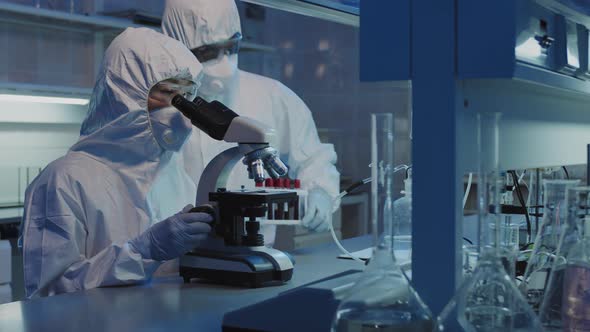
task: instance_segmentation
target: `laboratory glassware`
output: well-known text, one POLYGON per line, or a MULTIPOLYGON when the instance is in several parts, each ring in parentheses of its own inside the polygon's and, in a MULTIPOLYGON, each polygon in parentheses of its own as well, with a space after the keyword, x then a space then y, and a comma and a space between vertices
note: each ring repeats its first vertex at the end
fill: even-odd
POLYGON ((513 279, 508 274, 504 263, 502 221, 500 194, 506 187, 499 173, 499 134, 500 113, 482 113, 477 115, 478 131, 478 153, 479 167, 477 184, 478 188, 479 248, 480 257, 473 272, 466 276, 451 300, 442 311, 438 318, 435 331, 496 331, 500 332, 527 331, 541 331, 539 320, 518 289, 513 279))
POLYGON ((539 314, 542 323, 546 331, 590 331, 590 301, 578 296, 577 291, 584 290, 588 291, 590 285, 586 279, 589 275, 587 271, 590 263, 588 252, 587 228, 590 224, 586 221, 590 220, 590 187, 579 187, 567 190, 567 221, 561 233, 558 248, 554 257, 549 280, 539 314), (588 308, 585 312, 579 308, 584 305, 588 308), (579 286, 579 290, 574 289, 579 286))
POLYGON ((536 236, 533 250, 527 264, 520 288, 529 303, 537 312, 543 300, 545 290, 549 276, 550 270, 553 264, 561 232, 566 222, 567 203, 566 198, 566 193, 568 189, 576 187, 579 183, 579 180, 544 180, 543 185, 544 189, 543 194, 544 198, 543 219, 536 236))
POLYGON ((590 218, 585 217, 581 222, 580 228, 582 235, 581 241, 574 245, 567 257, 567 263, 564 275, 564 286, 562 302, 563 332, 586 332, 590 331, 590 234, 590 218))
POLYGON ((498 234, 499 248, 499 254, 508 275, 513 279, 516 275, 516 263, 519 252, 519 234, 520 226, 518 223, 512 222, 510 215, 501 215, 499 225, 492 223, 489 224, 490 232, 498 234))
POLYGON ((394 201, 394 222, 395 234, 399 236, 411 236, 411 232, 412 212, 411 208, 412 204, 411 188, 411 170, 407 170, 408 176, 404 181, 404 189, 401 193, 403 196, 394 201))
POLYGON ((338 308, 332 327, 332 331, 341 332, 364 331, 432 331, 433 323, 431 312, 411 286, 406 276, 396 262, 393 250, 394 229, 393 220, 393 188, 394 156, 393 151, 394 137, 393 114, 371 114, 371 154, 372 158, 371 171, 371 191, 372 197, 371 204, 372 231, 374 244, 373 255, 369 263, 354 285, 345 296, 338 308))

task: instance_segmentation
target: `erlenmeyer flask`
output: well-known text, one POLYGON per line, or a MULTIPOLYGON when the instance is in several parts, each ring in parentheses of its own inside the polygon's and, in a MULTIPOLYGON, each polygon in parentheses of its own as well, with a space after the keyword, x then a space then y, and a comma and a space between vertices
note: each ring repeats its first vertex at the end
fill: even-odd
MULTIPOLYGON (((590 187, 579 187, 567 190, 567 221, 561 233, 559 244, 554 260, 549 281, 540 310, 540 319, 546 331, 590 331, 590 314, 586 313, 585 324, 585 329, 579 326, 576 330, 572 328, 572 322, 579 319, 571 318, 577 310, 573 309, 580 303, 584 302, 582 298, 576 300, 575 291, 572 286, 577 285, 587 274, 578 274, 579 271, 584 271, 584 267, 589 265, 588 255, 584 256, 589 244, 582 239, 585 234, 586 220, 590 220, 590 187), (567 270, 569 272, 566 286, 565 275, 567 270), (564 287, 568 289, 568 295, 564 296, 564 287), (574 275, 578 276, 580 280, 575 280, 574 275), (573 294, 574 300, 569 299, 573 294), (563 324, 567 321, 567 326, 563 324)), ((590 311, 590 301, 586 305, 586 311, 590 311)), ((590 285, 586 285, 587 291, 590 285)))
POLYGON ((393 181, 394 157, 393 153, 394 137, 393 114, 371 114, 372 134, 371 138, 372 148, 371 188, 372 192, 372 229, 374 244, 374 252, 369 264, 339 306, 332 327, 332 331, 356 331, 360 332, 369 331, 432 331, 433 323, 431 312, 410 285, 405 275, 396 263, 393 248, 394 230, 393 223, 393 181))
POLYGON ((472 274, 466 277, 451 300, 440 314, 435 331, 487 331, 509 332, 514 331, 541 331, 540 322, 518 289, 514 281, 507 273, 502 260, 505 256, 502 240, 502 220, 500 200, 500 191, 506 188, 499 174, 499 127, 500 113, 484 113, 478 115, 478 149, 479 153, 478 188, 479 245, 480 257, 472 274))
POLYGON ((519 287, 534 310, 538 311, 541 304, 549 276, 550 270, 554 262, 553 258, 556 253, 561 232, 566 222, 567 203, 566 198, 566 194, 567 190, 575 187, 579 184, 579 180, 544 180, 544 200, 543 217, 542 222, 538 230, 533 251, 528 261, 524 276, 519 287))
POLYGON ((570 332, 586 332, 590 331, 590 219, 587 214, 578 224, 582 234, 582 240, 573 246, 567 258, 567 262, 564 275, 564 287, 562 303, 563 331, 570 332))

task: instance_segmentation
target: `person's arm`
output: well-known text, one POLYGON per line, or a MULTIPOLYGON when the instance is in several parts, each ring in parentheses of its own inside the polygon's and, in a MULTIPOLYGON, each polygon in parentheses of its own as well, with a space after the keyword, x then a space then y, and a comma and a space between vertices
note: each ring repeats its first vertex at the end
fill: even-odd
POLYGON ((50 178, 49 181, 38 180, 28 191, 25 209, 23 236, 23 253, 26 297, 44 296, 98 287, 136 283, 149 279, 161 263, 150 259, 144 259, 128 242, 111 243, 91 257, 87 257, 88 244, 87 238, 97 234, 88 234, 84 217, 86 213, 94 213, 98 211, 85 211, 80 203, 82 199, 77 191, 68 185, 68 181, 50 178))
POLYGON ((324 225, 318 229, 319 223, 326 221, 339 206, 339 200, 335 201, 339 193, 340 175, 335 166, 337 158, 333 145, 320 142, 314 120, 310 111, 301 99, 281 83, 278 87, 279 91, 275 106, 285 110, 287 121, 283 121, 283 126, 280 130, 287 132, 288 136, 282 138, 283 142, 281 148, 282 152, 289 151, 286 161, 290 168, 290 176, 300 178, 304 189, 309 190, 312 206, 324 215, 313 216, 314 211, 308 209, 308 216, 302 221, 312 229, 324 230, 328 228, 324 225), (315 217, 317 222, 312 221, 315 217))

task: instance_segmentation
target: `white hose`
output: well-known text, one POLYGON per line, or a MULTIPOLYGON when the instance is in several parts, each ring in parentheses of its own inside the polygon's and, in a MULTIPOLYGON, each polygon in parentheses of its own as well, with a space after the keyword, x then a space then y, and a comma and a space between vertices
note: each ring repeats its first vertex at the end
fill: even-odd
POLYGON ((360 263, 365 264, 365 261, 354 255, 345 249, 337 237, 333 227, 333 222, 330 222, 329 227, 330 225, 330 231, 332 235, 333 239, 335 243, 342 252, 343 253, 347 256, 360 263))
MULTIPOLYGON (((526 174, 526 170, 520 175, 519 176, 517 171, 516 173, 517 177, 517 180, 518 184, 523 184, 528 187, 528 185, 523 179, 526 174)), ((516 188, 516 185, 512 187, 511 191, 514 192, 516 188)), ((532 177, 532 174, 531 175, 532 177)))
POLYGON ((463 202, 462 206, 464 210, 465 208, 466 204, 470 191, 472 183, 473 177, 473 173, 469 173, 468 181, 465 193, 464 194, 463 202))
MULTIPOLYGON (((330 221, 329 226, 330 231, 333 239, 338 248, 340 249, 343 254, 364 265, 365 261, 356 256, 355 256, 343 247, 341 243, 337 237, 335 231, 333 227, 333 217, 330 221)), ((348 193, 344 191, 343 191, 335 198, 333 202, 334 204, 348 193)))
MULTIPOLYGON (((343 254, 364 265, 365 261, 354 255, 344 248, 340 241, 337 237, 335 231, 333 227, 333 219, 330 220, 329 227, 330 231, 333 239, 338 248, 340 249, 343 254)), ((343 190, 333 201, 333 204, 336 204, 343 197, 349 193, 343 190)), ((410 167, 407 165, 402 165, 395 166, 394 173, 402 170, 406 170, 410 167)))
POLYGON ((523 179, 526 173, 526 169, 518 178, 518 182, 519 184, 523 182, 523 179))

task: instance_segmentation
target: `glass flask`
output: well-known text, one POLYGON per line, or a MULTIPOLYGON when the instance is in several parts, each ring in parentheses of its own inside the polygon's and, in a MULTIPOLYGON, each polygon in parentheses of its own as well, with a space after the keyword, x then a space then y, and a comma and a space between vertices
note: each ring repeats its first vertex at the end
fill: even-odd
POLYGON ((563 331, 570 332, 585 332, 590 331, 590 218, 586 217, 581 222, 580 228, 582 235, 582 240, 573 246, 567 258, 567 262, 564 275, 564 284, 562 303, 563 331))
MULTIPOLYGON (((588 242, 585 238, 587 225, 585 220, 590 220, 590 187, 579 187, 567 190, 567 221, 561 233, 558 248, 556 252, 549 280, 539 314, 542 323, 546 331, 590 331, 590 314, 585 314, 588 318, 580 320, 572 317, 576 311, 580 314, 585 315, 581 310, 573 309, 584 302, 583 298, 577 298, 573 286, 589 290, 589 285, 583 286, 583 280, 589 276, 586 271, 588 264, 588 242), (564 294, 564 288, 569 289, 564 294), (571 324, 574 320, 578 322, 571 324)), ((586 301, 586 311, 590 311, 590 301, 586 301)))
POLYGON ((542 331, 539 320, 518 289, 513 279, 508 274, 504 263, 505 253, 504 243, 513 244, 514 238, 507 239, 502 227, 503 219, 501 212, 501 191, 507 189, 499 172, 499 129, 500 113, 483 113, 478 115, 478 156, 479 164, 477 185, 478 189, 479 249, 480 257, 473 272, 466 276, 453 297, 440 314, 434 331, 504 332, 523 331, 542 331))
POLYGON ((567 190, 575 187, 579 184, 579 180, 543 180, 544 192, 544 198, 543 219, 536 236, 533 250, 528 262, 520 287, 528 302, 532 306, 535 311, 538 311, 541 304, 551 269, 557 249, 562 228, 566 223, 567 206, 566 195, 567 190))
POLYGON ((394 229, 393 220, 393 181, 394 157, 393 153, 394 137, 393 114, 371 114, 371 153, 372 161, 371 174, 372 178, 371 187, 371 194, 372 230, 374 245, 373 255, 369 263, 355 284, 349 291, 338 307, 331 331, 341 332, 396 331, 432 331, 433 323, 431 312, 411 286, 406 276, 396 262, 393 250, 394 229))

